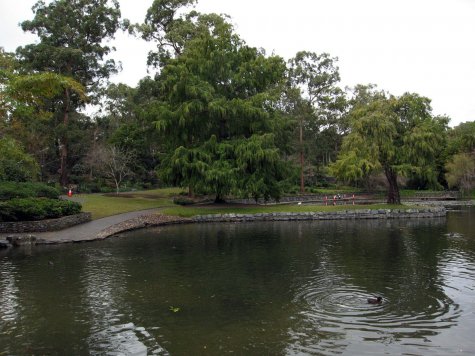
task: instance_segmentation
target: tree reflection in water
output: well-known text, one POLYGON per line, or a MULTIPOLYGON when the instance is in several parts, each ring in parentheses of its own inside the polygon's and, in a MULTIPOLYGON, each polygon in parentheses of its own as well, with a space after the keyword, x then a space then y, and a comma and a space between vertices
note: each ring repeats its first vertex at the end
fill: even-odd
POLYGON ((38 247, 25 251, 18 249, 1 252, 0 310, 0 354, 78 354, 82 353, 189 354, 203 352, 210 354, 302 354, 431 353, 475 352, 475 341, 472 337, 475 321, 471 316, 475 311, 475 238, 473 230, 474 210, 451 214, 446 219, 289 222, 231 223, 174 226, 130 232, 122 237, 88 244, 38 247), (380 305, 368 305, 366 299, 373 295, 381 295, 385 301, 380 305))

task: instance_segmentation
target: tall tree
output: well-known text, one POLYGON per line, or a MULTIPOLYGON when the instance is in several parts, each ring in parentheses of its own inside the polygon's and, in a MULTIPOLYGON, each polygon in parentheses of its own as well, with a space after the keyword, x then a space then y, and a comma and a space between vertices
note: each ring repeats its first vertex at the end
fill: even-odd
POLYGON ((50 154, 56 152, 50 122, 55 119, 49 104, 66 90, 77 96, 78 100, 86 101, 85 88, 73 78, 50 72, 27 71, 21 67, 12 54, 4 53, 0 48, 0 135, 6 135, 21 143, 25 150, 35 157, 41 167, 42 178, 47 178, 51 160, 56 161, 50 154))
POLYGON ((332 136, 330 148, 322 151, 333 151, 340 141, 338 124, 346 107, 344 93, 337 85, 340 80, 339 72, 336 64, 337 58, 332 58, 328 53, 318 54, 301 50, 289 62, 289 81, 292 87, 300 91, 300 96, 294 98, 295 104, 293 108, 293 115, 297 118, 298 126, 298 144, 300 167, 300 190, 302 194, 305 189, 304 169, 305 165, 305 153, 313 156, 318 152, 317 147, 327 143, 326 136, 332 136))
POLYGON ((147 104, 154 95, 153 88, 151 92, 149 87, 154 86, 154 81, 149 78, 142 79, 137 88, 131 88, 123 84, 113 84, 108 87, 103 107, 106 108, 105 115, 100 118, 99 122, 97 135, 101 136, 102 141, 113 145, 122 150, 133 154, 135 159, 131 163, 130 167, 134 172, 133 178, 138 180, 142 183, 156 183, 157 177, 155 169, 158 163, 158 154, 162 146, 162 142, 153 122, 157 118, 152 118, 147 113, 143 111, 142 106, 147 104))
MULTIPOLYGON (((277 56, 266 57, 262 51, 248 46, 234 33, 231 25, 221 16, 214 14, 200 14, 193 12, 176 22, 172 27, 177 33, 189 33, 184 42, 177 41, 178 50, 173 55, 160 57, 162 68, 157 80, 160 90, 156 99, 145 110, 155 115, 157 129, 165 135, 170 153, 165 156, 162 168, 163 175, 172 183, 189 186, 191 195, 195 189, 216 194, 216 201, 220 201, 231 191, 243 195, 278 197, 281 191, 280 182, 285 174, 274 134, 281 131, 284 125, 276 105, 282 91, 285 78, 285 63, 277 56)), ((164 25, 155 25, 158 29, 164 25)))
MULTIPOLYGON (((104 42, 113 37, 119 26, 120 11, 118 1, 114 0, 57 0, 47 4, 43 1, 38 1, 33 7, 34 18, 21 24, 23 30, 36 34, 39 38, 39 42, 18 48, 17 53, 24 68, 36 71, 45 71, 59 74, 72 78, 84 86, 93 103, 98 90, 111 74, 117 71, 114 61, 105 57, 113 50, 104 42)), ((70 120, 70 114, 75 112, 85 104, 73 91, 66 87, 62 94, 51 103, 52 111, 58 115, 55 119, 62 128, 57 138, 60 151, 60 182, 64 187, 68 182, 68 150, 70 143, 68 137, 68 128, 70 120)))
POLYGON ((393 204, 400 204, 399 188, 397 178, 399 174, 417 173, 434 182, 437 178, 435 163, 438 152, 437 148, 442 145, 447 121, 440 118, 433 118, 431 114, 430 100, 415 94, 407 93, 398 98, 393 96, 387 97, 380 93, 371 100, 364 100, 353 107, 350 113, 350 134, 344 138, 342 150, 337 161, 331 168, 332 173, 341 179, 346 180, 357 179, 374 170, 383 170, 388 183, 388 191, 387 202, 393 204))

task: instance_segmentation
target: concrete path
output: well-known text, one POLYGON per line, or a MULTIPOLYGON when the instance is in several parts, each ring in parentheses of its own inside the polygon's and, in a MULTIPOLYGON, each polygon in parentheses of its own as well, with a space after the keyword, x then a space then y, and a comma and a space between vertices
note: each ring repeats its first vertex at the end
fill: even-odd
MULTIPOLYGON (((94 220, 90 222, 70 227, 62 230, 49 232, 40 232, 30 233, 38 238, 43 239, 52 243, 65 242, 74 242, 95 240, 100 232, 113 226, 138 217, 155 213, 159 211, 159 209, 147 209, 149 210, 135 211, 121 214, 94 220)), ((5 238, 10 235, 18 235, 20 234, 4 233, 0 233, 0 240, 5 238)))

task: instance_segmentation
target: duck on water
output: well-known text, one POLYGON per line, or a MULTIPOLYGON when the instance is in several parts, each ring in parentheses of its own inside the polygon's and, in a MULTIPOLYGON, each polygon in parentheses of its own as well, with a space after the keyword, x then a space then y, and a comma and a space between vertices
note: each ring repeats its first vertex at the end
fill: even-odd
POLYGON ((368 304, 381 304, 382 302, 382 297, 380 296, 376 297, 371 297, 367 299, 368 304))

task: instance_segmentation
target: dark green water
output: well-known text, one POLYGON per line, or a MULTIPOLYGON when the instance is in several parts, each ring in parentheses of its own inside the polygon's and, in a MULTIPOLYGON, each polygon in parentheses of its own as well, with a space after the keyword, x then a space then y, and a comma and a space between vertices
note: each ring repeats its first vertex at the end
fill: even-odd
POLYGON ((0 251, 0 355, 99 354, 244 355, 397 354, 424 355, 475 354, 475 209, 449 212, 447 219, 372 221, 299 222, 192 225, 138 231, 101 242, 0 251), (368 305, 365 299, 372 295, 380 295, 385 299, 382 305, 368 305))

